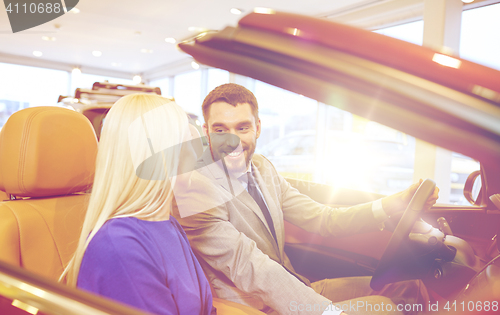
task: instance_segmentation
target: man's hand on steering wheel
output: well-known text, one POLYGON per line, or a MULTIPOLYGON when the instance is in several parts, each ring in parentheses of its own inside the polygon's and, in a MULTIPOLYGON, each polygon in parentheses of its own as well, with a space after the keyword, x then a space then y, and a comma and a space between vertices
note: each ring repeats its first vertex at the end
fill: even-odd
POLYGON ((419 181, 417 191, 414 185, 410 186, 407 190, 382 199, 383 205, 385 211, 389 214, 389 211, 397 212, 399 206, 406 205, 406 209, 394 231, 374 273, 370 282, 371 289, 380 290, 388 283, 399 281, 406 278, 405 270, 400 268, 399 263, 405 260, 411 260, 411 254, 404 250, 406 242, 408 242, 409 235, 416 221, 419 220, 423 211, 434 204, 437 199, 439 190, 437 189, 434 180, 419 181), (385 198, 386 204, 384 205, 385 198))
MULTIPOLYGON (((386 197, 382 199, 382 206, 386 214, 389 216, 398 212, 404 211, 420 185, 424 181, 420 178, 419 182, 413 184, 405 190, 395 194, 386 197)), ((433 194, 430 195, 425 204, 424 208, 426 210, 433 206, 437 202, 439 192, 439 188, 435 187, 433 194)))

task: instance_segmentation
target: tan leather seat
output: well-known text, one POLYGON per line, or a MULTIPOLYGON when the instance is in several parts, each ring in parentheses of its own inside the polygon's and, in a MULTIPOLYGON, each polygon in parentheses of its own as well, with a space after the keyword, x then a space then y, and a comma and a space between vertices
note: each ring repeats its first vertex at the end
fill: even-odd
POLYGON ((59 277, 75 250, 86 210, 89 195, 84 193, 92 185, 97 149, 97 140, 92 126, 86 117, 76 112, 67 109, 55 107, 37 107, 22 110, 13 114, 2 129, 0 136, 0 190, 16 197, 16 200, 0 202, 0 260, 25 268, 37 274, 54 279, 59 277))

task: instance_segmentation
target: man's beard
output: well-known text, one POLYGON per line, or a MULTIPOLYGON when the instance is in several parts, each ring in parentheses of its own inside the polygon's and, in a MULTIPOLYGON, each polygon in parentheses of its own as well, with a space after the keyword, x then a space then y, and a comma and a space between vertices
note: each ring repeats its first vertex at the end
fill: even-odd
MULTIPOLYGON (((214 162, 218 163, 225 168, 225 171, 227 171, 233 176, 238 177, 247 170, 250 164, 253 155, 255 150, 255 146, 252 148, 247 147, 243 148, 243 146, 238 136, 229 134, 221 135, 224 137, 237 137, 237 138, 229 140, 237 140, 238 144, 236 147, 229 145, 221 144, 221 139, 224 140, 224 138, 219 138, 221 137, 220 133, 210 137, 209 145, 214 162), (241 152, 237 157, 233 157, 229 154, 235 152, 241 151, 241 152)), ((236 142, 232 142, 233 144, 236 142)))
POLYGON ((224 154, 223 161, 227 170, 231 175, 238 178, 241 174, 245 173, 248 168, 252 155, 250 154, 246 157, 245 152, 251 153, 244 149, 239 147, 234 150, 241 150, 241 153, 235 158, 228 154, 224 154))

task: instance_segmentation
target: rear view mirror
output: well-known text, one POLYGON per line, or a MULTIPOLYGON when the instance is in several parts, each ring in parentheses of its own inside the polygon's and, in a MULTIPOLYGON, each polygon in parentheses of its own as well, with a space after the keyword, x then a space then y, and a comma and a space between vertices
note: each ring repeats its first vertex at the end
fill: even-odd
POLYGON ((464 197, 473 205, 479 206, 483 203, 482 200, 482 184, 481 180, 480 171, 478 170, 471 173, 468 177, 465 183, 464 190, 464 197))

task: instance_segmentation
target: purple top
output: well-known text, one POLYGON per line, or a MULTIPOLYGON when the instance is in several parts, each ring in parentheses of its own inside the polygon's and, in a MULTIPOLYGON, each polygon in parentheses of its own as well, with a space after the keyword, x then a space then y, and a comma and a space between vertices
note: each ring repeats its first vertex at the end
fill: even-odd
POLYGON ((206 315, 211 314, 212 304, 212 297, 209 284, 199 264, 192 251, 186 236, 176 219, 172 217, 166 221, 146 221, 131 217, 112 219, 106 222, 91 241, 83 257, 77 283, 78 287, 136 307, 155 314, 206 315))

